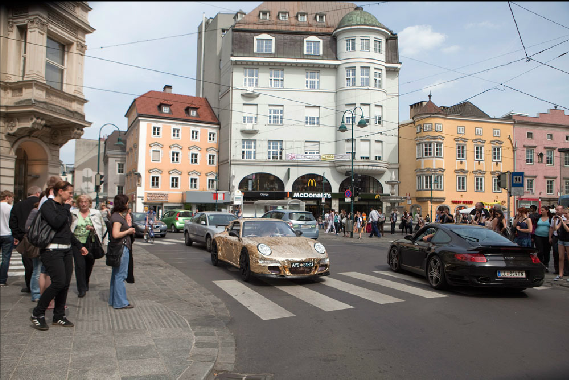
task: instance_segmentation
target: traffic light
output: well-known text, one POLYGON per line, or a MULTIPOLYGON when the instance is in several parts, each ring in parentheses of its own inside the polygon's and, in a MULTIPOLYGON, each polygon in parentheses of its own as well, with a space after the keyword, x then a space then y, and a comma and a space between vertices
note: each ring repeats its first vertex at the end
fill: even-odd
POLYGON ((498 188, 508 189, 508 174, 506 173, 501 173, 497 178, 497 184, 498 188))
POLYGON ((96 174, 95 175, 95 186, 101 186, 104 182, 104 175, 98 173, 96 174))
POLYGON ((100 177, 100 181, 99 185, 103 185, 104 181, 104 175, 101 174, 100 177))

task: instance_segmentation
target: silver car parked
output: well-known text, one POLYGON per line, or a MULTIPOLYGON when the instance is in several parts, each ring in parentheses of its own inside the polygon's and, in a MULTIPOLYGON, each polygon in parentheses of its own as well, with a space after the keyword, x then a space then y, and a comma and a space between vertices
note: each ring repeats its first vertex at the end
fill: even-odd
POLYGON ((261 218, 271 218, 280 219, 286 222, 294 230, 302 231, 302 236, 307 238, 318 239, 319 233, 317 222, 311 212, 279 209, 270 211, 264 214, 261 218))
POLYGON ((237 219, 235 215, 227 212, 201 212, 203 213, 198 213, 191 219, 186 221, 184 225, 184 230, 185 244, 190 247, 194 242, 205 244, 208 252, 211 252, 213 236, 217 233, 223 232, 226 226, 230 224, 231 221, 237 219))

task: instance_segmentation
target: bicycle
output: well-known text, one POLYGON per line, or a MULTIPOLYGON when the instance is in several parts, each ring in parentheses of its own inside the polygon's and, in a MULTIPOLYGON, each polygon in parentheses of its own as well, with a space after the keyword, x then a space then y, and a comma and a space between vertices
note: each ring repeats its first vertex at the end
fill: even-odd
POLYGON ((153 225, 151 224, 147 226, 146 225, 146 230, 144 235, 144 239, 146 243, 148 243, 150 239, 152 244, 154 243, 154 236, 153 225))

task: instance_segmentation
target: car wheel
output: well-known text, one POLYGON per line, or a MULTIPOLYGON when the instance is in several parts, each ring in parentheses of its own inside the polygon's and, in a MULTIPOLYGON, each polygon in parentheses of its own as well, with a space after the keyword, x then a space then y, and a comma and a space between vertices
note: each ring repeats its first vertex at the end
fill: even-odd
POLYGON ((174 224, 172 224, 171 227, 170 232, 172 233, 176 233, 177 231, 177 230, 174 224))
POLYGON ((432 255, 429 259, 427 267, 427 276, 429 284, 435 289, 441 289, 445 288, 447 284, 444 271, 444 267, 442 261, 438 255, 432 255))
POLYGON ((161 235, 162 238, 166 237, 167 233, 165 233, 161 235))
POLYGON ((251 276, 251 271, 249 257, 248 253, 244 250, 241 254, 240 259, 240 272, 242 279, 244 282, 248 282, 250 280, 251 276))
POLYGON ((190 237, 188 232, 186 230, 184 234, 185 240, 185 245, 188 246, 192 246, 193 242, 190 237))
POLYGON ((401 270, 400 259, 400 255, 398 250, 396 247, 392 247, 389 253, 389 258, 388 262, 391 270, 395 272, 400 272, 401 270))
POLYGON ((216 242, 214 241, 212 245, 211 256, 211 261, 213 266, 218 266, 219 262, 218 255, 218 250, 216 242))
POLYGON ((210 236, 208 235, 206 238, 206 249, 208 252, 212 252, 212 241, 210 236))

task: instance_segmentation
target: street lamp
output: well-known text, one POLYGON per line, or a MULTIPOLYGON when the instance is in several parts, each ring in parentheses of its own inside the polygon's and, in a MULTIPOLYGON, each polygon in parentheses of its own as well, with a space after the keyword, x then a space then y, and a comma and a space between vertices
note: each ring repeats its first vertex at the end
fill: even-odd
POLYGON ((119 131, 119 135, 117 140, 118 141, 114 144, 118 146, 123 146, 125 145, 122 141, 120 137, 120 129, 115 124, 111 123, 107 123, 102 126, 101 127, 99 131, 98 150, 97 169, 97 173, 96 178, 98 178, 98 182, 97 179, 95 184, 96 188, 96 200, 95 198, 96 206, 97 210, 99 206, 99 201, 100 181, 100 150, 101 136, 101 132, 104 127, 108 125, 112 125, 113 126, 119 131))
POLYGON ((361 107, 357 106, 352 110, 345 110, 342 116, 342 121, 338 131, 343 132, 347 132, 348 130, 345 124, 344 119, 345 114, 348 112, 351 114, 351 132, 352 130, 351 139, 351 173, 350 171, 351 179, 351 194, 352 192, 350 210, 351 215, 352 227, 350 230, 350 237, 353 238, 354 212, 354 171, 353 166, 355 153, 354 148, 354 120, 356 115, 355 111, 359 108, 362 112, 362 116, 357 124, 358 127, 362 128, 367 126, 366 122, 363 115, 364 113, 361 107))

